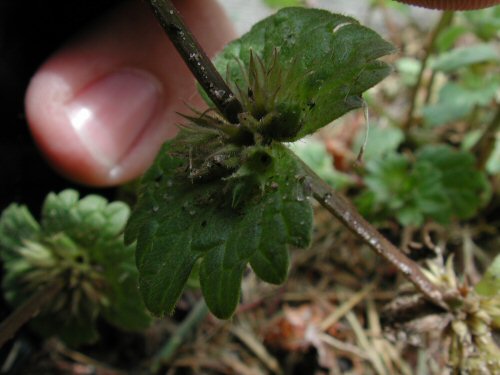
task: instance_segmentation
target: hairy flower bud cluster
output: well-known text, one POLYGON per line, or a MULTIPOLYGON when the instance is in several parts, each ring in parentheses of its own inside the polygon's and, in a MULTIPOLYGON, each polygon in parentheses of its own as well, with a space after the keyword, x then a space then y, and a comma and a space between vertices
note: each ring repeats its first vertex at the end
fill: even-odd
POLYGON ((41 242, 24 240, 24 245, 17 250, 20 257, 12 261, 7 278, 14 280, 19 288, 13 289, 18 293, 19 291, 28 296, 34 294, 42 286, 60 280, 64 286, 62 291, 57 295, 55 300, 51 305, 51 312, 68 311, 76 317, 85 312, 93 314, 94 306, 106 306, 109 302, 103 292, 105 285, 104 279, 95 267, 91 265, 86 252, 81 249, 68 237, 61 233, 41 242))
POLYGON ((453 268, 453 257, 449 257, 444 266, 434 263, 429 263, 429 269, 424 271, 429 280, 446 290, 456 290, 463 298, 457 305, 451 307, 452 318, 446 332, 451 339, 449 358, 449 364, 454 368, 464 372, 474 374, 495 374, 500 373, 500 349, 494 340, 491 332, 500 329, 500 293, 490 296, 480 295, 473 289, 461 283, 453 268))
POLYGON ((279 96, 287 79, 287 74, 279 65, 279 52, 275 50, 268 68, 261 58, 251 52, 248 68, 245 72, 246 82, 245 89, 235 85, 235 92, 243 107, 243 112, 238 115, 239 124, 230 124, 217 110, 212 109, 202 113, 193 109, 194 116, 182 115, 189 122, 181 126, 181 131, 178 136, 177 154, 187 161, 188 176, 194 182, 203 182, 219 179, 226 181, 225 193, 231 193, 233 207, 258 191, 263 192, 268 173, 272 170, 273 160, 271 149, 273 142, 286 140, 295 136, 300 128, 287 126, 295 122, 286 120, 286 115, 279 108, 279 96))

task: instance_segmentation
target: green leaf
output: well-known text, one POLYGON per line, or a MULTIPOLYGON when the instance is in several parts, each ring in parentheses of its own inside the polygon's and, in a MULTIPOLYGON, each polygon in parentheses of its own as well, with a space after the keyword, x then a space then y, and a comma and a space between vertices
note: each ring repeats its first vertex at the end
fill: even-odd
POLYGON ((471 153, 463 151, 457 151, 448 146, 443 145, 423 147, 417 154, 417 164, 424 163, 428 163, 438 170, 441 174, 440 183, 450 205, 451 214, 460 219, 466 219, 473 216, 481 204, 481 193, 486 190, 487 181, 483 172, 476 169, 474 156, 471 153))
POLYGON ((375 160, 367 163, 367 170, 369 173, 365 179, 365 183, 375 195, 377 200, 383 202, 387 202, 392 209, 399 209, 403 204, 403 197, 408 194, 411 189, 411 181, 407 179, 410 165, 408 161, 404 156, 393 153, 388 155, 385 159, 379 161, 375 160))
POLYGON ((498 62, 500 59, 500 54, 497 48, 491 44, 476 44, 471 46, 454 49, 448 52, 443 53, 437 57, 435 61, 431 64, 431 68, 437 71, 450 72, 469 65, 487 62, 498 62))
POLYGON ((303 5, 304 1, 305 0, 264 0, 264 1, 268 6, 277 8, 282 7, 287 7, 298 6, 303 5))
POLYGON ((391 0, 370 0, 370 5, 373 9, 373 7, 377 7, 388 8, 398 12, 402 16, 408 17, 411 16, 411 7, 406 4, 405 4, 391 0))
POLYGON ((401 224, 418 226, 431 219, 441 223, 447 223, 453 219, 467 219, 474 215, 483 202, 482 195, 487 189, 487 181, 485 175, 476 169, 474 158, 470 153, 463 151, 455 151, 450 147, 442 145, 425 147, 416 153, 416 161, 412 164, 407 157, 393 153, 384 158, 367 163, 367 173, 365 181, 369 191, 362 194, 357 201, 360 210, 366 215, 379 218, 396 217, 401 224))
POLYGON ((436 43, 437 49, 441 52, 446 51, 453 47, 458 38, 467 32, 467 28, 461 25, 453 25, 448 27, 437 35, 436 43))
MULTIPOLYGON (((394 127, 387 126, 383 127, 373 123, 370 127, 368 140, 364 152, 364 159, 368 161, 371 160, 380 159, 389 154, 397 150, 398 148, 404 140, 405 136, 401 129, 394 127)), ((360 150, 364 141, 364 134, 360 134, 355 141, 353 149, 356 150, 360 150)))
POLYGON ((312 133, 349 111, 362 105, 362 93, 386 77, 391 71, 390 67, 377 59, 394 51, 393 47, 372 30, 362 26, 352 18, 316 9, 286 8, 255 25, 251 31, 229 44, 215 59, 215 63, 222 75, 226 74, 235 91, 247 92, 248 83, 247 74, 242 65, 249 68, 252 53, 256 55, 268 66, 272 66, 281 71, 262 78, 267 84, 266 92, 278 91, 266 105, 271 106, 266 112, 275 111, 277 119, 274 126, 275 133, 283 134, 282 140, 292 141, 312 133))
POLYGON ((70 345, 77 345, 94 341, 98 338, 96 322, 100 315, 111 324, 126 330, 139 330, 147 327, 151 320, 144 307, 137 288, 138 273, 134 260, 134 246, 125 246, 123 242, 123 230, 130 211, 124 203, 118 202, 109 203, 103 198, 92 194, 80 200, 78 193, 67 189, 59 194, 49 194, 43 206, 40 226, 24 206, 12 205, 4 211, 0 220, 0 232, 1 258, 4 262, 5 274, 2 285, 5 298, 14 306, 21 304, 42 286, 61 280, 66 287, 32 323, 32 327, 41 334, 47 336, 56 335, 70 345))
POLYGON ((497 6, 475 11, 462 12, 463 14, 472 26, 475 34, 482 39, 486 41, 496 38, 498 38, 499 34, 500 26, 500 7, 497 6))
POLYGON ((34 240, 39 236, 40 227, 29 211, 26 206, 21 206, 16 204, 12 204, 4 210, 0 218, 0 257, 5 262, 9 261, 12 257, 16 257, 15 249, 23 245, 23 241, 28 240, 34 240))
POLYGON ((277 143, 264 148, 252 146, 244 152, 246 159, 236 171, 225 178, 206 181, 195 181, 184 174, 190 163, 189 158, 180 158, 178 145, 183 133, 175 140, 165 144, 153 166, 143 178, 140 198, 127 227, 126 240, 130 242, 137 239, 136 259, 140 274, 140 288, 148 309, 158 315, 172 312, 181 294, 196 261, 201 258, 200 273, 200 282, 203 294, 211 311, 219 318, 230 318, 239 302, 241 279, 248 262, 260 278, 270 283, 281 283, 286 279, 289 265, 288 244, 305 248, 310 243, 312 228, 312 211, 299 178, 303 173, 293 154, 283 146, 277 143), (269 155, 270 160, 261 161, 264 155, 269 155), (254 163, 263 161, 260 166, 254 163))
POLYGON ((390 70, 388 65, 376 59, 393 51, 393 47, 374 32, 360 25, 351 18, 319 10, 287 8, 262 21, 241 38, 229 44, 215 61, 243 105, 243 112, 238 115, 239 124, 231 124, 217 114, 207 112, 185 117, 188 122, 174 140, 164 146, 152 167, 143 178, 140 197, 127 227, 125 240, 130 243, 137 240, 136 260, 140 275, 140 288, 148 309, 158 315, 172 312, 192 272, 194 265, 199 265, 199 281, 208 306, 217 317, 228 318, 234 313, 239 299, 241 279, 248 264, 262 280, 272 283, 282 283, 288 274, 289 262, 288 245, 306 247, 310 242, 312 227, 312 212, 305 189, 305 172, 293 153, 279 142, 295 140, 313 132, 350 110, 362 106, 361 94, 386 76, 390 70))
POLYGON ((135 265, 135 246, 124 246, 121 242, 120 237, 120 244, 111 241, 101 242, 92 249, 93 261, 99 264, 107 284, 106 296, 109 302, 101 307, 100 313, 107 322, 125 331, 140 331, 146 329, 151 323, 151 318, 146 310, 138 289, 138 271, 135 265))
POLYGON ((417 82, 419 73, 421 69, 422 64, 420 60, 414 58, 408 57, 402 57, 396 61, 396 66, 397 70, 401 77, 404 84, 408 86, 414 86, 417 82))
POLYGON ((497 255, 492 264, 488 268, 482 278, 479 282, 475 287, 476 292, 481 295, 487 297, 497 296, 500 292, 500 255, 497 255))
POLYGON ((411 178, 412 184, 411 204, 421 215, 421 220, 417 221, 403 223, 408 225, 409 224, 419 225, 423 224, 424 219, 431 218, 439 222, 444 223, 448 222, 452 213, 452 209, 450 205, 446 190, 442 183, 442 172, 430 161, 428 162, 417 159, 412 172, 411 178))
POLYGON ((436 126, 449 123, 463 118, 470 114, 476 106, 485 106, 490 104, 497 94, 500 87, 500 79, 486 75, 480 76, 474 75, 470 80, 474 84, 468 84, 468 82, 448 83, 441 89, 437 103, 424 107, 422 113, 426 124, 432 126, 436 126))
POLYGON ((335 169, 332 156, 327 152, 325 144, 312 138, 298 141, 289 145, 290 149, 322 179, 334 188, 340 190, 352 185, 356 183, 351 176, 335 169))
POLYGON ((486 169, 490 174, 495 175, 500 173, 500 137, 498 134, 495 139, 495 143, 493 151, 487 163, 486 168, 486 169))

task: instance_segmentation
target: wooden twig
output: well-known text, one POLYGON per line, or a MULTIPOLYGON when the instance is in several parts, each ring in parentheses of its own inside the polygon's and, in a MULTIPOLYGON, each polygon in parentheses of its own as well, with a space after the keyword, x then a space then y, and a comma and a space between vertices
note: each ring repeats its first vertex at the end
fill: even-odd
POLYGON ((183 21, 179 13, 170 0, 149 0, 149 3, 160 24, 193 74, 205 91, 215 105, 228 121, 232 123, 238 123, 238 114, 242 112, 242 105, 228 86, 188 28, 183 21))
POLYGON ((408 257, 388 240, 373 226, 365 219, 361 215, 350 202, 334 190, 308 167, 303 163, 307 176, 304 181, 314 198, 334 216, 339 220, 351 231, 359 237, 372 249, 379 255, 395 266, 428 300, 447 310, 446 304, 443 298, 443 292, 425 276, 418 265, 408 257))

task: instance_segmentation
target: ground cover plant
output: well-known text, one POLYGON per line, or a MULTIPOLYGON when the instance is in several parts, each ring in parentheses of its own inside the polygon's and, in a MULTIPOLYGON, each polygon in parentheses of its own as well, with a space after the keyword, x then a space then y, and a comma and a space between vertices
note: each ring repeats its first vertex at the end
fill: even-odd
POLYGON ((150 319, 137 292, 137 271, 134 266, 134 248, 123 244, 122 233, 129 214, 129 207, 120 201, 108 204, 104 198, 90 195, 80 200, 77 191, 67 190, 57 195, 49 193, 43 208, 39 224, 25 207, 13 204, 2 213, 0 229, 1 257, 6 271, 3 281, 4 297, 15 306, 29 299, 45 299, 44 303, 51 306, 32 322, 35 329, 45 336, 57 335, 69 345, 79 345, 98 340, 98 333, 95 326, 100 314, 111 323, 125 329, 140 330, 148 327, 150 319))
MULTIPOLYGON (((171 370, 202 367, 213 373, 250 371, 253 363, 260 373, 309 371, 367 373, 455 372, 495 373, 500 367, 495 333, 500 323, 500 300, 498 284, 498 220, 493 213, 498 204, 498 69, 498 49, 490 42, 498 36, 498 8, 461 16, 445 11, 427 43, 424 58, 399 60, 388 83, 404 82, 408 87, 386 88, 363 94, 391 73, 390 65, 379 58, 395 53, 395 47, 352 18, 315 9, 286 8, 256 25, 251 31, 227 46, 214 62, 224 81, 196 44, 169 2, 151 1, 153 10, 197 77, 211 110, 188 112, 176 138, 167 142, 141 181, 137 200, 121 241, 129 209, 122 203, 111 203, 94 196, 80 200, 72 190, 48 197, 39 225, 22 206, 13 205, 3 213, 0 221, 5 298, 20 311, 40 293, 45 295, 43 311, 63 317, 44 324, 43 313, 30 324, 44 335, 57 335, 70 346, 97 340, 97 316, 124 330, 145 329, 152 321, 141 302, 157 317, 184 310, 186 286, 199 286, 205 302, 199 302, 165 346, 157 345, 153 359, 143 359, 141 371, 157 371, 166 364, 171 370), (218 318, 233 320, 226 324, 212 320, 197 334, 207 337, 215 334, 229 345, 228 334, 237 338, 252 354, 231 351, 238 359, 219 353, 220 363, 209 362, 211 348, 204 347, 204 355, 171 361, 180 341, 207 315, 207 308, 218 318), (322 129, 318 134, 328 140, 311 149, 302 139, 356 108, 365 108, 336 130, 322 129), (320 285, 296 299, 282 294, 293 282, 320 285), (404 91, 408 90, 408 113, 389 113, 404 91), (359 125, 368 122, 367 107, 379 112, 372 123, 366 144, 359 125), (269 353, 293 353, 303 359, 281 364, 269 353), (276 309, 278 303, 284 312, 260 327, 258 321, 276 309), (453 49, 465 35, 483 41, 453 49), (365 217, 402 246, 400 251, 367 221, 365 217), (281 290, 260 284, 257 278, 272 284, 283 284, 291 272, 291 278, 281 290), (332 185, 350 195, 363 216, 332 185), (259 286, 269 297, 257 296, 250 286, 259 286), (137 278, 142 298, 133 293, 137 278), (363 303, 366 308, 356 315, 354 307, 363 303), (417 358, 411 356, 411 346, 419 348, 417 358), (422 267, 412 259, 427 258, 422 267), (403 285, 398 275, 410 282, 403 285), (387 331, 382 334, 381 319, 387 331)), ((204 345, 195 340, 192 352, 204 345)), ((378 2, 386 12, 390 4, 378 2)), ((188 288, 187 295, 198 294, 188 288)))

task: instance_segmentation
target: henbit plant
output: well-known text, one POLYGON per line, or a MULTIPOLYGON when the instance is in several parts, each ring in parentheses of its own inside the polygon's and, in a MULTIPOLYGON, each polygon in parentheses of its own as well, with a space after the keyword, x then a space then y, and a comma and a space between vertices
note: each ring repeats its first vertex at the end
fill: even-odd
MULTIPOLYGON (((416 305, 397 298, 388 308, 398 319, 410 310, 409 324, 413 324, 418 311, 437 311, 447 323, 447 337, 452 339, 449 364, 455 369, 499 371, 499 351, 490 334, 500 326, 499 256, 475 288, 471 288, 454 273, 451 256, 445 264, 432 263, 423 271, 376 231, 352 206, 312 172, 291 150, 287 143, 312 133, 346 112, 362 106, 361 94, 386 76, 391 69, 377 58, 393 51, 389 44, 351 18, 316 10, 287 9, 253 27, 252 31, 230 45, 215 59, 219 70, 226 73, 229 85, 224 82, 167 2, 151 1, 158 16, 206 91, 207 101, 218 109, 188 116, 178 136, 164 146, 156 161, 142 180, 141 197, 127 228, 127 247, 122 244, 122 234, 129 208, 118 202, 108 204, 102 197, 90 196, 78 201, 78 194, 70 190, 47 198, 39 225, 24 207, 13 205, 5 210, 0 221, 0 249, 6 272, 3 285, 6 299, 18 308, 0 326, 0 346, 40 309, 43 313, 32 322, 35 329, 46 335, 55 334, 72 345, 96 340, 95 322, 99 316, 122 329, 143 329, 151 322, 136 289, 138 274, 133 262, 133 243, 137 237, 136 257, 141 291, 148 308, 158 316, 172 311, 189 276, 199 278, 207 304, 217 317, 230 318, 238 303, 241 280, 248 263, 259 277, 274 284, 284 282, 289 268, 288 246, 308 247, 313 223, 309 197, 314 197, 364 242, 396 267, 417 288, 416 305)), ((380 137, 387 141, 372 153, 385 158, 368 163, 365 182, 373 191, 364 195, 368 213, 386 216, 396 209, 399 223, 417 225, 428 219, 443 222, 450 218, 468 218, 480 207, 485 176, 475 168, 472 154, 442 146, 420 147, 413 160, 394 153, 405 137, 393 129, 380 137)), ((193 320, 197 321, 207 312, 200 302, 182 328, 155 358, 153 368, 169 357, 193 320)), ((487 129, 498 128, 499 111, 487 129)))
MULTIPOLYGON (((356 201, 361 212, 371 220, 385 220, 395 217, 401 225, 416 227, 429 222, 447 224, 451 221, 471 219, 487 202, 494 187, 487 179, 497 171, 498 143, 495 136, 500 123, 497 94, 500 83, 498 76, 498 52, 492 42, 500 19, 498 7, 480 11, 461 13, 444 12, 429 38, 422 61, 412 58, 402 58, 396 63, 401 79, 411 90, 410 110, 405 125, 412 128, 398 136, 399 143, 394 144, 387 154, 371 157, 367 154, 363 180, 367 188, 356 201), (458 145, 458 150, 450 145, 458 145)), ((372 133, 368 147, 387 147, 392 142, 384 142, 383 146, 372 133)), ((386 141, 397 128, 398 122, 392 119, 393 127, 383 129, 386 141)))
POLYGON ((22 325, 36 316, 31 322, 32 328, 46 337, 55 335, 72 346, 96 341, 99 336, 96 326, 97 319, 101 318, 120 329, 136 331, 146 329, 152 320, 146 310, 137 289, 137 270, 134 263, 134 246, 124 246, 123 241, 123 230, 130 211, 127 205, 121 202, 108 203, 104 198, 94 195, 79 199, 78 193, 72 190, 66 190, 58 194, 49 193, 43 206, 40 222, 36 221, 25 206, 14 204, 5 209, 0 218, 0 256, 6 272, 2 284, 5 299, 14 307, 18 308, 0 327, 0 347, 22 325))
POLYGON ((497 344, 493 332, 500 330, 500 285, 498 276, 500 271, 500 256, 498 254, 475 287, 470 287, 455 271, 453 255, 449 257, 445 262, 441 256, 427 262, 427 266, 424 271, 428 278, 445 290, 452 291, 461 295, 462 299, 458 304, 451 304, 448 311, 435 311, 423 309, 421 296, 409 294, 403 295, 395 299, 385 306, 383 313, 386 326, 393 327, 403 335, 421 335, 430 331, 439 332, 442 336, 442 341, 448 349, 448 353, 442 353, 447 363, 446 366, 455 374, 497 374, 500 370, 500 348, 497 344))
POLYGON ((250 32, 228 45, 214 63, 226 77, 231 89, 225 83, 218 89, 219 78, 212 81, 208 78, 216 73, 187 29, 169 1, 151 1, 154 12, 195 75, 217 109, 188 116, 177 137, 164 145, 153 165, 143 178, 139 199, 127 226, 125 236, 127 243, 137 241, 136 258, 141 292, 149 310, 158 315, 172 312, 194 267, 198 263, 201 289, 210 310, 220 318, 231 318, 239 301, 241 280, 248 263, 261 279, 276 284, 285 281, 289 267, 288 245, 307 247, 311 239, 312 213, 309 197, 315 198, 378 253, 397 267, 432 302, 445 308, 442 291, 429 281, 419 268, 361 217, 350 204, 323 182, 282 143, 294 141, 314 132, 349 111, 362 106, 362 93, 389 74, 391 67, 377 59, 394 51, 393 47, 374 32, 351 18, 319 10, 289 7, 255 25, 250 32))
POLYGON ((475 215, 484 200, 488 187, 486 174, 476 169, 474 156, 470 152, 453 150, 450 146, 440 145, 428 145, 420 149, 416 154, 413 163, 408 156, 392 152, 383 158, 369 161, 366 166, 366 174, 364 181, 368 188, 360 195, 356 201, 358 207, 365 216, 371 219, 384 219, 390 216, 395 216, 401 225, 418 227, 430 220, 447 225, 453 219, 468 219, 475 215))
POLYGON ((449 365, 456 371, 474 374, 488 373, 493 374, 500 372, 500 348, 497 344, 493 335, 494 331, 500 329, 500 280, 498 276, 500 272, 500 256, 496 257, 479 282, 474 288, 466 288, 463 281, 454 273, 453 262, 453 256, 450 256, 444 266, 439 267, 431 263, 426 273, 434 282, 447 289, 461 290, 464 298, 462 305, 452 311, 447 334, 451 340, 449 365))

